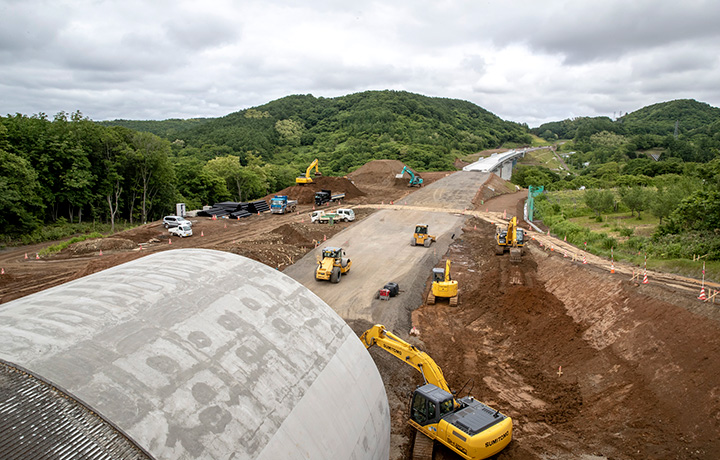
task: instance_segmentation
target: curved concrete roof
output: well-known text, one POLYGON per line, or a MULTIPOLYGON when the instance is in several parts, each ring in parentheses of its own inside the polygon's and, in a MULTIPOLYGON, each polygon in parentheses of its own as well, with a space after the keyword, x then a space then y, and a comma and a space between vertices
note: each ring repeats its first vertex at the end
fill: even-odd
POLYGON ((225 252, 196 249, 163 251, 0 306, 0 358, 18 365, 60 387, 101 414, 156 459, 275 459, 280 458, 387 459, 389 455, 390 419, 386 393, 375 364, 355 334, 329 306, 303 286, 279 272, 247 258, 225 252))

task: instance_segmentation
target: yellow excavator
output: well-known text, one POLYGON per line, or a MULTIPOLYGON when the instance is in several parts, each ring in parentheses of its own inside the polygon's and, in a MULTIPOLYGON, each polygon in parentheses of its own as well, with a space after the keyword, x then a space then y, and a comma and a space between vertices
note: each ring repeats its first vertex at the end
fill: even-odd
POLYGON ((458 280, 451 280, 450 271, 451 262, 448 258, 446 261, 445 269, 439 268, 433 268, 432 273, 433 279, 431 289, 427 299, 427 305, 434 305, 437 297, 448 298, 450 306, 456 306, 458 303, 458 280))
POLYGON ((436 241, 436 237, 428 234, 428 225, 422 224, 416 224, 415 230, 411 244, 412 246, 421 245, 425 247, 430 247, 431 243, 436 241))
POLYGON ((497 241, 496 252, 497 255, 503 255, 505 251, 509 249, 511 263, 517 263, 521 262, 522 248, 524 245, 524 231, 517 226, 517 218, 513 217, 508 223, 507 228, 500 226, 496 228, 496 243, 497 241))
MULTIPOLYGON (((466 460, 476 460, 485 459, 496 454, 506 447, 511 441, 513 424, 511 418, 469 396, 456 399, 451 391, 440 367, 425 353, 386 330, 383 325, 375 325, 362 334, 360 338, 366 348, 376 345, 420 371, 425 383, 413 392, 410 404, 410 420, 407 422, 425 436, 416 434, 415 448, 424 441, 424 437, 437 441, 445 445, 466 460)), ((414 458, 422 455, 414 449, 414 458)), ((430 444, 430 456, 433 450, 430 444)))
POLYGON ((296 184, 303 184, 312 183, 313 181, 310 175, 313 168, 315 168, 315 176, 321 176, 318 167, 318 159, 315 159, 310 165, 307 169, 305 175, 296 178, 296 184))
POLYGON ((322 255, 318 259, 318 264, 315 277, 317 281, 328 280, 332 283, 337 283, 340 281, 341 275, 347 273, 350 269, 352 262, 349 258, 345 257, 345 253, 343 249, 338 247, 325 247, 322 251, 322 255))

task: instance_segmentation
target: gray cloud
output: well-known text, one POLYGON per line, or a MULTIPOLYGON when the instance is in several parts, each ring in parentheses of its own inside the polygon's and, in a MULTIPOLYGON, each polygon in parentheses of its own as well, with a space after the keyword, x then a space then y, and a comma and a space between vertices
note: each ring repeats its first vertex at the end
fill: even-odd
POLYGON ((394 2, 356 1, 350 8, 338 1, 322 0, 304 4, 288 0, 258 1, 209 0, 201 4, 187 0, 147 2, 140 0, 56 3, 46 0, 0 0, 0 113, 51 113, 79 110, 96 120, 119 118, 154 119, 220 116, 291 94, 331 97, 367 90, 393 89, 468 100, 507 119, 535 126, 543 122, 578 116, 611 116, 665 100, 693 98, 719 106, 720 56, 720 31, 713 22, 720 18, 720 3, 700 0, 688 2, 654 1, 551 1, 399 0, 394 2))

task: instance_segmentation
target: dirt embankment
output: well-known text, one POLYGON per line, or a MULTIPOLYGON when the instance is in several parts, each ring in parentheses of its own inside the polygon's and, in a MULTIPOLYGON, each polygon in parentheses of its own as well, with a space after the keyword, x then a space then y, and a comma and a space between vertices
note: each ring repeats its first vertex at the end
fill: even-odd
MULTIPOLYGON (((527 247, 520 265, 509 264, 509 256, 494 256, 494 226, 478 220, 469 220, 464 233, 447 253, 453 264, 453 276, 460 281, 460 306, 452 309, 445 303, 420 308, 412 314, 428 353, 437 359, 453 389, 470 388, 473 395, 513 417, 515 424, 514 442, 497 458, 507 459, 560 458, 624 459, 670 458, 697 459, 720 459, 720 323, 671 303, 660 301, 644 292, 653 286, 639 286, 600 270, 533 247, 527 247)), ((441 449, 442 458, 453 458, 441 449)))

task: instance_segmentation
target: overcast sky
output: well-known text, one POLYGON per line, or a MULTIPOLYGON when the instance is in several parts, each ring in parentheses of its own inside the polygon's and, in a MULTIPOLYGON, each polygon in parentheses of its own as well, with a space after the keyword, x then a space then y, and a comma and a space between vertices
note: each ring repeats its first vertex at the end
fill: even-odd
POLYGON ((555 0, 541 1, 421 0, 351 1, 311 0, 213 0, 195 1, 171 0, 51 0, 0 0, 0 115, 80 111, 93 120, 217 117, 293 94, 333 97, 369 90, 391 89, 470 101, 505 119, 534 125, 579 116, 616 116, 658 102, 688 97, 720 107, 720 0, 555 0))

